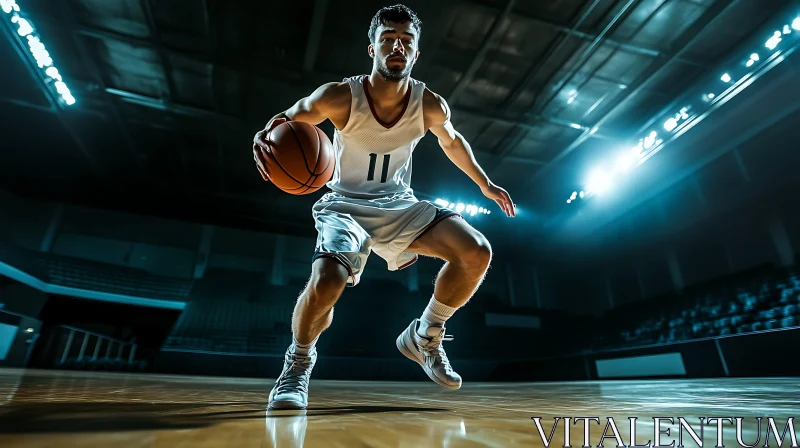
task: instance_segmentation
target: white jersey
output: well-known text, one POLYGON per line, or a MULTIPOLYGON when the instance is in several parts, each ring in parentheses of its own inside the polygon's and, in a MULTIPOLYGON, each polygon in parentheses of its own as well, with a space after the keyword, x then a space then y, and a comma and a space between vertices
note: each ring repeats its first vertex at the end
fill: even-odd
POLYGON ((332 179, 326 184, 332 191, 346 196, 367 198, 388 196, 399 193, 412 193, 410 185, 412 169, 411 158, 415 147, 425 133, 423 117, 423 97, 425 83, 409 78, 409 87, 406 99, 406 106, 393 123, 381 123, 374 112, 370 97, 364 83, 368 83, 366 74, 344 79, 349 83, 352 97, 350 115, 346 126, 341 130, 336 129, 334 137, 335 169, 332 179))

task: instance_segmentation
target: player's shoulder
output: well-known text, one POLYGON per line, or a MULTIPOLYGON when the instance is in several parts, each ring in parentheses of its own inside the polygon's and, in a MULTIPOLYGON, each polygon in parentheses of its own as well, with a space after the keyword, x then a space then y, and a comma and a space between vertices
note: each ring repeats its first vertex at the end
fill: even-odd
POLYGON ((351 100, 351 91, 348 82, 344 81, 345 82, 334 82, 326 83, 317 88, 314 94, 316 101, 325 104, 326 106, 333 107, 349 108, 351 100))
POLYGON ((341 82, 332 82, 326 83, 322 85, 317 89, 320 94, 327 99, 333 99, 331 100, 340 99, 344 97, 350 98, 351 93, 349 83, 346 81, 341 82))
POLYGON ((423 109, 426 120, 437 121, 446 121, 450 116, 450 110, 445 98, 426 87, 423 93, 423 109))

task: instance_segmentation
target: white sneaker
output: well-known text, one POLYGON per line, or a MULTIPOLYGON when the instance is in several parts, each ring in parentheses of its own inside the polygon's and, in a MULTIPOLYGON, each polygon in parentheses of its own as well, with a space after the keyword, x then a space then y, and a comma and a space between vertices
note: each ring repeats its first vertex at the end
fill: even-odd
POLYGON ((429 327, 427 330, 428 338, 419 336, 416 330, 419 325, 419 319, 414 319, 406 330, 398 336, 396 343, 398 350, 409 359, 418 363, 432 380, 441 386, 452 389, 460 389, 463 379, 452 369, 441 342, 453 340, 452 336, 445 336, 445 327, 429 327))
POLYGON ((308 402, 308 390, 310 375, 317 358, 316 347, 312 348, 308 355, 298 355, 293 353, 293 347, 290 346, 285 355, 285 362, 283 370, 269 396, 269 409, 306 409, 308 402))

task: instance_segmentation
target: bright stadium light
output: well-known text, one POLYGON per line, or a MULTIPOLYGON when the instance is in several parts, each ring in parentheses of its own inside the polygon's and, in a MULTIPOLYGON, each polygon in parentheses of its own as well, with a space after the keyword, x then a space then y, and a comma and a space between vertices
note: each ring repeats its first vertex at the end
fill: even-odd
POLYGON ((569 94, 568 104, 572 104, 575 100, 577 98, 578 94, 577 90, 574 89, 570 91, 569 94))
POLYGON ((442 198, 438 198, 434 200, 434 203, 442 207, 451 209, 458 213, 464 213, 465 215, 474 216, 479 213, 483 214, 487 214, 490 212, 484 207, 479 207, 474 204, 458 203, 454 203, 450 202, 446 199, 442 198))
POLYGON ((16 3, 15 0, 0 0, 0 8, 7 14, 13 12, 11 11, 15 11, 19 12, 20 11, 19 7, 16 3))
POLYGON ((17 24, 19 28, 18 27, 17 33, 22 37, 28 36, 30 34, 34 32, 32 25, 25 19, 18 16, 13 16, 11 22, 17 24))
POLYGON ((35 61, 37 66, 43 71, 41 79, 47 87, 57 96, 61 103, 68 105, 73 105, 76 101, 63 79, 58 70, 54 65, 54 61, 39 37, 35 27, 31 21, 24 14, 15 0, 0 0, 0 8, 5 14, 10 16, 9 20, 15 28, 16 34, 22 38, 20 44, 27 43, 28 51, 35 61))
POLYGON ((782 40, 782 35, 781 31, 775 31, 772 37, 766 41, 765 45, 768 49, 773 50, 777 47, 777 46, 782 40))
POLYGON ((585 190, 591 193, 602 193, 608 190, 611 185, 611 177, 608 173, 601 169, 594 169, 590 174, 588 178, 585 190))
POLYGON ((624 152, 617 160, 615 168, 617 172, 626 172, 630 170, 633 165, 635 161, 635 154, 626 152, 624 152))
MULTIPOLYGON (((633 136, 636 143, 631 149, 613 154, 610 160, 592 170, 586 178, 583 191, 571 193, 565 201, 569 204, 593 197, 615 188, 617 180, 662 149, 666 142, 673 140, 682 129, 690 127, 703 120, 715 102, 728 96, 737 95, 740 90, 749 86, 744 81, 762 68, 769 70, 771 66, 763 67, 765 61, 780 63, 785 58, 777 47, 783 43, 788 52, 797 45, 796 32, 800 31, 800 16, 795 16, 766 33, 767 41, 759 40, 763 37, 756 37, 749 54, 745 52, 739 60, 731 63, 732 67, 721 67, 717 76, 720 81, 711 80, 705 91, 693 96, 684 107, 653 117, 653 121, 662 125, 663 130, 656 125, 639 135, 633 136), (735 91, 731 86, 735 81, 743 85, 735 91), (740 70, 743 63, 749 70, 740 70), (763 55, 765 46, 769 51, 763 55), (720 86, 719 81, 728 85, 720 86)), ((574 122, 567 122, 568 126, 584 131, 596 132, 597 128, 586 127, 574 122)), ((568 92, 568 102, 572 103, 579 93, 574 89, 568 92)))
POLYGON ((652 131, 644 140, 644 149, 649 149, 655 145, 658 135, 656 131, 652 131))

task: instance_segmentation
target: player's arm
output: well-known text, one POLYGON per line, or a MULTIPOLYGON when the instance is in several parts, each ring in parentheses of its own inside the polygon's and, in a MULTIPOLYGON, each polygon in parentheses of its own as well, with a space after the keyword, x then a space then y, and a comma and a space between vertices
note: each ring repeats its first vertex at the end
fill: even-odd
POLYGON ((261 152, 269 149, 268 137, 271 130, 280 124, 289 121, 301 121, 316 125, 335 116, 340 115, 345 106, 349 112, 350 98, 350 92, 349 85, 345 82, 334 82, 322 85, 308 96, 301 99, 288 109, 277 114, 269 120, 265 127, 254 136, 253 143, 254 160, 263 179, 267 181, 265 165, 261 152))
POLYGON ((271 124, 276 120, 281 119, 305 122, 316 125, 331 117, 340 111, 343 101, 345 92, 347 95, 347 105, 349 105, 349 84, 340 82, 334 82, 325 84, 319 87, 308 96, 301 99, 288 109, 281 112, 271 119, 265 127, 265 129, 269 129, 271 124))
POLYGON ((478 185, 485 196, 495 201, 509 218, 515 216, 515 207, 507 191, 493 183, 479 165, 468 142, 459 132, 455 130, 450 120, 450 110, 444 98, 426 89, 423 100, 425 126, 437 137, 440 146, 451 161, 478 185))

